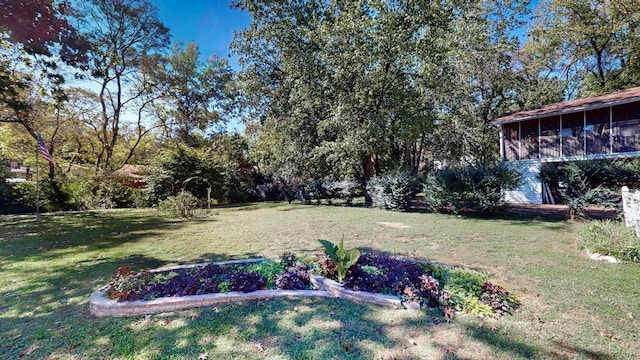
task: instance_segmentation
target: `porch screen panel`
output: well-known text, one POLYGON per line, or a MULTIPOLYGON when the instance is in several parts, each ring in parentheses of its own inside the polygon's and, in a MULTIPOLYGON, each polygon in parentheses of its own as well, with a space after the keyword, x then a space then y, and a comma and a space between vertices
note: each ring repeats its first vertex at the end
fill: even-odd
POLYGON ((562 116, 562 128, 561 132, 562 142, 562 156, 564 157, 584 155, 584 116, 582 112, 577 113, 573 113, 562 116))
POLYGON ((640 103, 636 102, 637 103, 626 104, 613 107, 613 124, 612 128, 613 146, 613 152, 627 152, 640 151, 640 103))
POLYGON ((536 119, 534 120, 524 121, 520 123, 521 141, 521 153, 520 159, 538 159, 539 150, 538 148, 539 144, 538 133, 538 120, 536 119))
POLYGON ((504 150, 505 160, 510 161, 519 160, 519 123, 512 123, 503 125, 504 145, 504 150))
POLYGON ((585 130, 587 155, 599 154, 606 154, 610 152, 610 112, 609 107, 605 108, 587 111, 586 116, 586 125, 585 130))
POLYGON ((560 139, 559 135, 560 131, 560 117, 558 116, 540 118, 540 158, 556 158, 560 157, 560 139))

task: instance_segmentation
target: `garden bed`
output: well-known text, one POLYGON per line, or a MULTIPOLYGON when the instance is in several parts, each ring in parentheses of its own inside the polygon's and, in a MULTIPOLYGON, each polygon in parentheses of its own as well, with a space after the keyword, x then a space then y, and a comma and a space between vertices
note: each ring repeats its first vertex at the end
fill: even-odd
MULTIPOLYGON (((108 299, 107 294, 112 285, 107 285, 92 294, 89 301, 90 313, 95 316, 100 317, 112 316, 121 317, 172 311, 197 307, 212 306, 238 302, 262 300, 280 297, 289 297, 294 298, 311 297, 340 298, 362 303, 370 303, 395 308, 420 309, 420 305, 415 302, 404 302, 396 296, 363 292, 346 289, 340 284, 335 281, 319 276, 309 276, 314 286, 315 290, 284 290, 280 289, 266 290, 259 290, 247 293, 239 292, 218 293, 184 296, 166 297, 148 300, 120 301, 116 299, 108 299)), ((204 266, 208 264, 198 264, 152 270, 151 272, 162 272, 204 266)), ((233 264, 250 263, 267 260, 265 259, 249 259, 251 260, 213 263, 219 265, 233 263, 233 264)))
POLYGON ((252 301, 280 297, 335 297, 363 303, 371 303, 395 308, 426 309, 434 310, 450 320, 455 312, 466 312, 474 315, 497 317, 514 311, 521 302, 501 286, 490 283, 485 275, 471 270, 454 268, 428 263, 413 259, 394 257, 383 254, 360 254, 357 249, 344 250, 342 240, 339 246, 321 239, 326 255, 305 255, 299 258, 292 254, 284 254, 278 259, 252 259, 180 266, 133 273, 128 265, 119 268, 111 283, 91 295, 90 310, 94 316, 127 316, 245 301, 252 301))

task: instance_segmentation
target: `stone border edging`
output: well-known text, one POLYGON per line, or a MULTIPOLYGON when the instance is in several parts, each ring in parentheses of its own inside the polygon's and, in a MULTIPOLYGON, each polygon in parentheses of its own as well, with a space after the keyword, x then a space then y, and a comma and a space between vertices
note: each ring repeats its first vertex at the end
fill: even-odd
MULTIPOLYGON (((89 309, 91 314, 98 317, 104 317, 108 316, 121 317, 140 315, 199 307, 282 297, 328 297, 339 298, 362 303, 370 303, 400 309, 404 308, 411 309, 420 309, 420 305, 414 302, 408 303, 403 302, 397 297, 389 295, 370 293, 346 289, 340 284, 332 280, 319 276, 311 276, 311 282, 318 290, 262 290, 246 293, 238 292, 218 293, 177 297, 167 297, 150 300, 120 301, 109 299, 105 296, 109 288, 109 285, 104 286, 90 296, 89 303, 89 309)), ((247 259, 218 262, 212 263, 216 265, 248 263, 265 261, 267 259, 247 259)), ((168 271, 205 265, 210 263, 178 266, 151 270, 150 272, 168 271)))

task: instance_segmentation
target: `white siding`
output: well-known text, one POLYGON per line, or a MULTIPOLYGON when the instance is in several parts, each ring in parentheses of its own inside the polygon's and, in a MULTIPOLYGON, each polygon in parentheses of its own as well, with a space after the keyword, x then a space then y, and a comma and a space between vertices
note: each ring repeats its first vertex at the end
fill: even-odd
POLYGON ((521 186, 513 190, 504 190, 504 199, 509 203, 541 204, 542 204, 542 184, 538 177, 542 163, 538 160, 528 160, 526 161, 519 161, 515 163, 519 168, 523 177, 521 186))

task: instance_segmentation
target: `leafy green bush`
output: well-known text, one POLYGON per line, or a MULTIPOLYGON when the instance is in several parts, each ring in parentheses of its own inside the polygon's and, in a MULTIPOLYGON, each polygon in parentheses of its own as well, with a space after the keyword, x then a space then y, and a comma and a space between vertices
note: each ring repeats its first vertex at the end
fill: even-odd
POLYGON ((206 199, 208 195, 208 189, 212 188, 211 199, 223 199, 227 197, 228 190, 225 186, 224 170, 217 160, 213 150, 206 148, 191 148, 182 144, 175 147, 163 150, 150 167, 145 178, 146 185, 144 190, 151 205, 156 204, 170 196, 178 196, 185 186, 184 181, 190 178, 195 179, 186 184, 186 189, 199 199, 206 199))
POLYGON ((367 185, 367 189, 371 197, 373 206, 379 208, 401 211, 406 210, 410 208, 410 201, 416 193, 415 188, 416 179, 410 172, 402 170, 389 171, 380 176, 370 179, 367 185))
POLYGON ((640 241, 637 237, 633 228, 627 228, 623 223, 616 221, 606 220, 604 221, 596 221, 585 227, 579 231, 580 245, 580 249, 588 249, 593 252, 614 256, 616 259, 640 263, 640 241))
POLYGON ((354 180, 343 180, 341 181, 325 181, 324 185, 329 199, 336 198, 343 200, 346 204, 350 205, 354 197, 355 197, 358 186, 358 183, 354 180))
POLYGON ((619 210, 621 206, 621 198, 618 192, 621 186, 636 184, 640 179, 640 167, 634 167, 635 162, 627 162, 619 160, 591 160, 587 161, 578 161, 556 165, 542 166, 539 177, 541 181, 550 186, 553 192, 559 195, 559 200, 568 206, 571 218, 580 217, 588 217, 587 208, 591 205, 598 205, 619 210))
POLYGON ((66 196, 66 208, 79 210, 121 208, 142 207, 146 205, 141 189, 133 187, 127 184, 126 178, 116 173, 107 174, 102 172, 85 169, 84 173, 79 176, 70 176, 63 178, 62 185, 62 190, 66 196))
POLYGON ((177 218, 186 218, 193 217, 198 206, 198 201, 194 195, 187 191, 184 191, 175 196, 170 196, 166 199, 160 202, 159 207, 162 210, 167 212, 170 217, 177 218))
POLYGON ((429 176, 424 188, 426 200, 434 210, 448 212, 472 211, 483 214, 496 212, 502 208, 505 204, 501 191, 513 189, 520 185, 522 176, 519 170, 506 163, 499 163, 495 165, 478 164, 461 167, 455 167, 439 170, 429 176))

